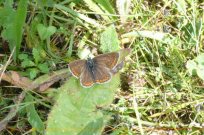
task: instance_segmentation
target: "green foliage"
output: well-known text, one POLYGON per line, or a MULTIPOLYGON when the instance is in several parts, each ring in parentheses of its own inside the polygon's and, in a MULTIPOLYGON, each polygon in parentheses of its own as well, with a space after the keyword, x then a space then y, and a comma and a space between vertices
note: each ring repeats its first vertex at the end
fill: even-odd
POLYGON ((107 28, 106 29, 101 35, 100 42, 101 44, 100 49, 103 51, 101 52, 106 52, 117 51, 121 48, 120 47, 117 33, 115 29, 115 27, 116 26, 112 25, 107 28))
POLYGON ((33 53, 33 58, 28 56, 27 54, 20 54, 18 58, 19 58, 21 62, 21 66, 26 69, 26 76, 31 77, 29 78, 33 79, 40 73, 48 73, 49 71, 49 66, 48 61, 47 63, 43 57, 44 57, 44 51, 40 48, 33 48, 32 55, 33 53))
POLYGON ((40 118, 36 109, 35 110, 34 101, 34 97, 28 93, 27 94, 25 100, 26 103, 30 103, 26 106, 27 118, 28 116, 28 121, 32 126, 33 129, 41 133, 43 133, 45 129, 45 127, 42 120, 40 118))
POLYGON ((109 0, 102 0, 104 1, 98 0, 83 0, 88 6, 90 9, 100 15, 101 15, 101 16, 105 21, 109 22, 110 20, 111 19, 115 17, 103 15, 106 14, 115 14, 114 8, 113 7, 109 0))
MULTIPOLYGON (((1 79, 0 96, 0 118, 0 129, 2 126, 2 119, 15 116, 13 119, 8 122, 5 130, 0 130, 0 134, 44 134, 37 131, 41 131, 40 127, 35 123, 35 118, 39 125, 46 124, 47 117, 44 113, 48 114, 50 110, 44 107, 48 101, 50 106, 55 106, 51 110, 48 120, 47 133, 52 134, 62 131, 80 134, 89 134, 89 131, 98 134, 109 124, 102 134, 142 134, 142 128, 145 134, 168 134, 168 130, 175 134, 202 134, 202 123, 204 123, 203 104, 204 91, 203 90, 204 68, 203 64, 204 40, 204 22, 203 1, 188 0, 158 1, 110 0, 66 0, 62 1, 46 0, 36 0, 32 1, 24 0, 0 0, 1 7, 0 12, 0 25, 1 29, 0 56, 1 63, 0 68, 6 68, 5 73, 10 70, 14 70, 33 79, 43 74, 39 79, 33 80, 33 85, 42 84, 39 88, 49 87, 49 83, 55 81, 49 79, 48 71, 63 68, 65 72, 69 75, 67 65, 69 61, 89 55, 94 55, 102 51, 103 53, 113 51, 117 51, 121 48, 131 48, 131 52, 120 52, 122 58, 129 54, 121 75, 120 89, 114 94, 116 87, 111 85, 107 88, 103 88, 110 84, 95 85, 92 88, 86 89, 80 87, 79 80, 72 78, 60 88, 56 90, 47 90, 59 94, 54 104, 49 96, 40 92, 32 96, 32 100, 24 104, 20 103, 20 107, 9 115, 10 108, 15 107, 14 100, 22 90, 11 87, 4 83, 4 75, 1 79), (16 52, 12 55, 20 59, 20 64, 15 62, 10 58, 12 47, 16 47, 16 52), (36 108, 33 104, 37 96, 42 97, 41 104, 36 108), (108 115, 104 114, 105 110, 112 115, 114 119, 109 119, 108 115), (26 111, 32 116, 28 121, 25 117, 26 111), (35 107, 30 107, 22 109, 20 109, 28 103, 35 107), (115 102, 109 107, 109 105, 112 101, 115 97, 115 102), (37 115, 42 119, 40 123, 38 119, 37 115), (109 101, 103 101, 103 97, 109 101), (16 45, 21 41, 20 46, 16 45), (148 129, 153 126, 153 130, 148 129), (18 111, 25 112, 22 114, 18 111)), ((52 87, 60 87, 61 83, 57 83, 52 87)), ((55 70, 54 75, 61 77, 55 70)), ((113 77, 113 81, 119 81, 113 77)))
POLYGON ((198 77, 202 79, 203 81, 204 79, 204 53, 203 53, 199 55, 193 60, 191 60, 187 61, 186 68, 187 66, 188 71, 190 74, 191 75, 195 75, 195 72, 198 76, 198 77))
POLYGON ((16 60, 18 56, 20 49, 22 40, 23 32, 23 25, 24 27, 27 11, 27 6, 28 0, 20 0, 18 4, 18 6, 17 10, 14 10, 12 7, 13 2, 11 1, 5 1, 4 6, 4 7, 0 12, 0 25, 4 27, 3 28, 2 37, 9 42, 9 47, 12 52, 14 48, 15 50, 13 56, 15 61, 16 60))
POLYGON ((75 77, 70 78, 59 90, 59 94, 55 105, 51 111, 49 115, 46 132, 46 135, 68 135, 66 134, 74 135, 78 134, 87 133, 89 129, 89 134, 101 134, 101 132, 107 119, 107 115, 106 117, 102 112, 102 111, 97 109, 97 106, 106 107, 110 105, 111 104, 115 94, 116 89, 118 88, 119 82, 119 76, 115 75, 109 83, 107 83, 99 85, 94 85, 93 87, 89 88, 84 88, 80 85, 79 80, 74 78, 75 77))
POLYGON ((60 10, 64 11, 72 15, 73 15, 77 22, 81 23, 83 23, 75 18, 76 17, 84 21, 89 24, 94 26, 95 27, 103 28, 102 27, 104 26, 101 25, 93 19, 92 19, 88 17, 83 14, 77 12, 69 8, 68 8, 65 6, 57 4, 55 4, 55 7, 60 10))
POLYGON ((56 28, 54 26, 50 26, 46 27, 42 24, 38 24, 37 27, 38 33, 40 37, 41 40, 46 40, 44 39, 50 38, 50 36, 54 34, 56 32, 56 28))
POLYGON ((115 11, 112 5, 109 0, 102 0, 104 1, 98 0, 93 0, 96 2, 103 8, 101 9, 107 10, 105 11, 111 14, 115 14, 115 11))

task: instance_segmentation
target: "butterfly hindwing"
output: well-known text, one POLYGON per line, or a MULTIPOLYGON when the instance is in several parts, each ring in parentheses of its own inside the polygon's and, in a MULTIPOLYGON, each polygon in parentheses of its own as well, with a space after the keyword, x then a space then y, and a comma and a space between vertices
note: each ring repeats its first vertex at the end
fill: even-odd
POLYGON ((80 78, 80 82, 82 86, 86 87, 90 87, 94 84, 94 80, 93 76, 90 71, 89 71, 87 67, 85 67, 82 72, 80 78))
POLYGON ((111 76, 110 69, 107 68, 102 65, 97 65, 97 66, 94 71, 94 78, 96 83, 103 83, 108 82, 111 78, 111 76))

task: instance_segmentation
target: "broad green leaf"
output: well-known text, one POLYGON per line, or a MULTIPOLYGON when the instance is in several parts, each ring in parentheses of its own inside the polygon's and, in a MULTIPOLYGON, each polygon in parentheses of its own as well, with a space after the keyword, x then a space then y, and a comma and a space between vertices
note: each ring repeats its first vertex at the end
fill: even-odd
POLYGON ((49 72, 49 68, 47 63, 41 63, 43 64, 38 64, 38 67, 42 73, 48 73, 49 72))
POLYGON ((104 125, 103 118, 98 118, 98 119, 91 121, 93 122, 88 123, 88 125, 77 135, 90 135, 88 134, 93 133, 97 135, 100 135, 102 131, 103 125, 104 125))
POLYGON ((31 69, 28 69, 30 79, 34 79, 40 71, 38 69, 34 68, 29 68, 31 69))
POLYGON ((15 48, 15 49, 13 56, 15 61, 17 59, 20 50, 22 38, 23 32, 23 27, 25 22, 27 11, 27 1, 29 0, 20 0, 18 4, 18 7, 16 13, 13 9, 6 7, 1 11, 0 16, 3 16, 4 20, 5 19, 4 23, 5 23, 3 32, 2 33, 2 37, 9 42, 9 47, 11 51, 15 48), (3 14, 4 13, 6 14, 3 14))
POLYGON ((112 25, 107 28, 106 29, 101 35, 100 41, 101 45, 100 48, 102 51, 103 52, 107 52, 118 51, 120 48, 118 37, 117 33, 115 29, 114 25, 112 25))
POLYGON ((13 22, 13 18, 15 15, 15 11, 12 7, 13 1, 11 0, 7 0, 6 2, 5 0, 4 7, 5 8, 1 8, 0 13, 0 27, 1 25, 4 29, 3 33, 4 32, 7 31, 11 25, 12 20, 13 22))
POLYGON ((32 61, 28 59, 25 59, 21 64, 22 67, 24 68, 31 67, 35 66, 35 63, 32 61))
POLYGON ((104 125, 103 123, 102 125, 100 119, 104 117, 104 115, 101 110, 97 109, 97 106, 101 106, 105 107, 109 106, 112 102, 114 98, 115 92, 117 89, 120 81, 119 80, 119 75, 114 75, 111 81, 107 83, 98 85, 98 84, 90 88, 84 88, 80 85, 79 80, 72 77, 59 89, 59 94, 55 105, 51 111, 49 115, 48 120, 46 132, 46 135, 77 135, 86 131, 91 126, 96 129, 94 129, 90 130, 90 135, 97 134, 100 129, 101 131, 104 125), (96 121, 97 125, 93 126, 94 121, 96 121))
POLYGON ((15 17, 16 17, 13 25, 14 30, 16 38, 16 52, 14 54, 14 58, 15 60, 18 55, 20 50, 22 38, 23 32, 23 26, 24 26, 27 13, 27 8, 28 0, 20 0, 17 10, 17 13, 15 17))
POLYGON ((49 26, 47 27, 42 24, 38 24, 37 27, 38 33, 42 41, 43 40, 44 40, 48 38, 56 32, 56 27, 52 26, 49 26))
POLYGON ((43 132, 45 129, 44 125, 37 112, 34 105, 34 101, 32 95, 28 94, 27 94, 25 98, 25 101, 30 104, 26 106, 27 115, 28 119, 28 122, 31 124, 32 128, 36 129, 38 132, 43 133, 43 132))

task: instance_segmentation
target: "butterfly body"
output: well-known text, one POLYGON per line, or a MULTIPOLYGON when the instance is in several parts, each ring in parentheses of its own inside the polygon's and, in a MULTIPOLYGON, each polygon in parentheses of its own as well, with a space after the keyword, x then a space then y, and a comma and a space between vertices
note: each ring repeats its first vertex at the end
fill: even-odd
POLYGON ((99 55, 93 58, 94 59, 89 58, 86 60, 77 60, 70 63, 69 64, 69 69, 73 76, 80 79, 80 82, 83 87, 90 87, 94 84, 97 83, 99 84, 108 82, 111 78, 112 77, 111 70, 117 65, 119 57, 119 53, 117 52, 113 52, 111 53, 99 55))
POLYGON ((94 75, 96 67, 96 62, 94 62, 94 60, 90 58, 88 58, 86 62, 86 66, 91 75, 94 82, 96 82, 95 79, 95 73, 94 75))

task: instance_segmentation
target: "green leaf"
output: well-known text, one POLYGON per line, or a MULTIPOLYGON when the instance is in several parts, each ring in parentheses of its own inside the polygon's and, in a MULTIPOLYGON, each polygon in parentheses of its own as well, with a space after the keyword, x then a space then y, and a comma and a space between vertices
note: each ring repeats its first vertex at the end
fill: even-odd
POLYGON ((32 128, 36 129, 38 132, 43 133, 43 132, 45 129, 44 125, 37 112, 34 105, 34 100, 32 96, 33 95, 31 95, 28 93, 25 98, 25 101, 30 104, 26 107, 27 116, 28 118, 28 122, 31 124, 32 128))
POLYGON ((100 49, 105 53, 106 52, 118 51, 120 48, 118 37, 117 33, 115 29, 114 25, 112 25, 108 27, 101 35, 100 43, 101 43, 100 49))
POLYGON ((40 56, 40 51, 35 48, 33 48, 32 53, 36 64, 39 64, 37 63, 41 61, 41 56, 40 58, 41 54, 40 56))
POLYGON ((116 91, 118 87, 120 82, 119 78, 119 74, 113 76, 111 81, 107 83, 103 84, 97 84, 90 88, 84 88, 80 85, 79 80, 73 77, 72 77, 60 88, 58 97, 55 105, 51 111, 49 115, 48 120, 46 132, 46 135, 74 135, 85 132, 91 126, 93 127, 92 131, 96 133, 91 133, 89 134, 94 134, 98 133, 99 129, 103 129, 104 125, 100 123, 103 122, 99 119, 101 118, 105 118, 104 114, 103 113, 100 109, 97 109, 97 106, 101 106, 105 107, 109 106, 112 102, 114 98, 115 92, 116 91), (93 126, 93 122, 94 123, 98 124, 95 126, 93 126))
MULTIPOLYGON (((10 30, 9 26, 10 28, 12 23, 11 23, 13 20, 13 16, 15 16, 15 11, 12 7, 13 3, 13 0, 11 3, 11 0, 6 0, 8 1, 5 1, 4 6, 5 7, 0 10, 0 27, 1 25, 4 29, 3 32, 6 32, 9 28, 10 30)), ((3 37, 6 38, 8 37, 3 37)))
POLYGON ((52 26, 49 26, 47 27, 42 24, 38 24, 37 27, 38 33, 42 41, 43 40, 44 40, 48 38, 56 32, 56 27, 52 26))
POLYGON ((109 13, 111 14, 115 14, 114 8, 113 7, 109 0, 93 0, 96 2, 105 10, 109 13))
POLYGON ((96 134, 96 135, 99 134, 97 135, 101 134, 104 123, 103 122, 103 118, 98 118, 98 119, 91 121, 93 122, 88 123, 88 125, 77 135, 83 135, 96 134))
POLYGON ((31 67, 35 66, 35 63, 32 61, 28 59, 25 59, 21 64, 22 67, 24 68, 31 67))
POLYGON ((38 69, 34 68, 29 68, 31 69, 28 69, 30 79, 34 79, 40 71, 38 69))
POLYGON ((48 73, 49 72, 49 68, 47 63, 42 63, 44 64, 38 64, 38 67, 42 73, 48 73))
POLYGON ((71 9, 66 7, 59 4, 55 4, 55 7, 58 9, 69 13, 75 17, 77 17, 82 20, 83 20, 88 23, 95 27, 99 28, 103 28, 103 26, 97 22, 95 20, 88 17, 83 14, 81 14, 77 12, 75 12, 75 11, 71 9))
POLYGON ((18 2, 18 7, 16 13, 12 8, 8 7, 4 7, 0 14, 4 20, 3 22, 5 25, 4 24, 4 29, 2 33, 2 37, 9 42, 9 47, 11 51, 15 48, 15 50, 13 55, 15 62, 20 50, 22 38, 23 32, 23 28, 25 21, 27 12, 27 1, 29 0, 20 0, 19 4, 18 2))
POLYGON ((38 5, 41 6, 49 7, 53 7, 54 3, 54 1, 52 0, 37 0, 38 5))
POLYGON ((19 54, 18 58, 21 60, 27 60, 28 59, 28 55, 26 54, 19 54))

